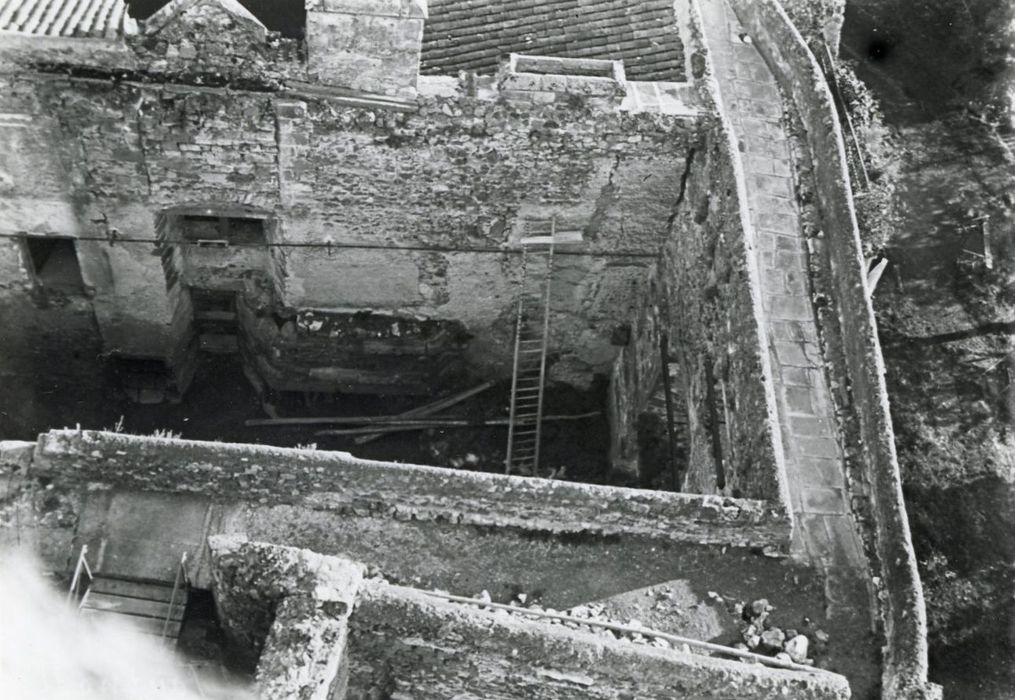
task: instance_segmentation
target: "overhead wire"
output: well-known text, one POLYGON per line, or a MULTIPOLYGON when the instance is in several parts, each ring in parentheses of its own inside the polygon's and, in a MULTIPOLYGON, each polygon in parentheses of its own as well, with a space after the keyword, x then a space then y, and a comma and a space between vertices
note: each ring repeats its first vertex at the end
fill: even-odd
MULTIPOLYGON (((461 247, 448 245, 416 244, 346 243, 331 241, 287 241, 247 243, 243 242, 216 244, 217 240, 206 242, 186 240, 172 240, 114 235, 112 236, 58 236, 75 240, 105 243, 111 245, 124 244, 150 244, 154 246, 179 245, 195 248, 258 248, 344 250, 370 250, 422 252, 493 254, 503 255, 520 254, 524 251, 522 247, 486 246, 461 247)), ((555 254, 583 257, 614 258, 658 259, 661 253, 651 253, 638 251, 609 251, 556 249, 555 254)), ((20 240, 28 236, 24 233, 0 233, 0 238, 20 240)))

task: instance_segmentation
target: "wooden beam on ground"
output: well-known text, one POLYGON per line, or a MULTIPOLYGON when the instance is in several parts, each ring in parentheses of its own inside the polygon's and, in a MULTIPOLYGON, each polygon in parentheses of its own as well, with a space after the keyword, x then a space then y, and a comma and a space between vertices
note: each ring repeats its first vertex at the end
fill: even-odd
POLYGON ((246 427, 345 424, 351 423, 362 424, 378 423, 383 424, 394 419, 423 417, 439 411, 454 405, 493 386, 495 382, 489 381, 460 393, 394 416, 333 417, 299 417, 283 418, 249 419, 244 422, 246 427))
MULTIPOLYGON (((509 418, 486 420, 448 419, 416 419, 394 420, 384 425, 390 428, 389 432, 417 430, 422 430, 430 428, 476 428, 506 426, 511 422, 509 418)), ((315 432, 315 436, 339 436, 358 435, 376 432, 377 428, 365 427, 357 428, 324 430, 315 432)), ((542 421, 571 421, 587 419, 600 415, 600 410, 580 414, 566 415, 544 416, 542 421)))
MULTIPOLYGON (((398 415, 397 417, 405 419, 426 417, 457 404, 493 386, 496 381, 487 381, 473 388, 426 405, 415 408, 398 415)), ((353 441, 357 444, 365 444, 381 437, 389 431, 379 431, 374 433, 361 435, 353 441)))

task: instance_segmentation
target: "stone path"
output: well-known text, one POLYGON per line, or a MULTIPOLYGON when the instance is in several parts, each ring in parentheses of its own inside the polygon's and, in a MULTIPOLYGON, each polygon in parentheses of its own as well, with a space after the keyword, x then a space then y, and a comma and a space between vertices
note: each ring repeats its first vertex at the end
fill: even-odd
MULTIPOLYGON (((825 572, 828 620, 858 630, 870 626, 870 599, 867 587, 868 571, 846 491, 843 457, 831 398, 824 369, 814 308, 811 302, 807 254, 795 192, 789 137, 781 126, 782 101, 773 76, 724 0, 701 0, 707 42, 722 100, 742 154, 751 223, 756 233, 755 247, 760 269, 763 309, 768 324, 767 341, 771 358, 791 504, 796 523, 793 542, 793 556, 810 561, 825 572)), ((870 688, 858 688, 855 674, 851 674, 856 698, 864 697, 870 688)), ((869 669, 868 683, 879 681, 876 669, 869 669)))

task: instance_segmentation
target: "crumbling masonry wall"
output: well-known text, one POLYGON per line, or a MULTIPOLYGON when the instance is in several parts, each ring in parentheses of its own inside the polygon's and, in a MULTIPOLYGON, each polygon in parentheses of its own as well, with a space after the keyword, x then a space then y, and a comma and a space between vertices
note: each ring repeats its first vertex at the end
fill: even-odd
POLYGON ((360 568, 353 562, 300 549, 216 536, 210 540, 215 581, 214 592, 223 623, 237 641, 259 653, 256 678, 263 697, 343 698, 361 700, 410 690, 415 698, 442 698, 468 696, 505 698, 613 698, 635 693, 640 697, 761 698, 784 696, 799 698, 847 698, 850 690, 844 677, 826 672, 798 673, 625 642, 558 625, 440 600, 421 591, 361 577, 360 568))
POLYGON ((682 181, 682 203, 672 226, 681 233, 671 236, 665 249, 663 274, 669 293, 668 306, 671 316, 671 345, 684 368, 690 432, 689 465, 685 490, 707 493, 725 493, 782 502, 780 479, 773 446, 772 429, 761 365, 759 332, 733 168, 724 140, 716 131, 688 158, 682 181), (726 482, 719 487, 720 473, 726 482))
MULTIPOLYGON (((511 102, 496 92, 494 79, 464 84, 439 78, 416 112, 350 105, 321 97, 282 98, 270 93, 90 79, 65 79, 39 74, 4 77, 5 109, 26 122, 58 114, 45 141, 49 168, 33 168, 32 148, 13 148, 4 159, 3 170, 26 174, 20 187, 35 194, 2 193, 2 205, 9 214, 3 232, 96 237, 106 241, 80 241, 78 251, 109 350, 134 355, 168 355, 174 310, 151 242, 154 237, 157 215, 171 208, 222 210, 248 207, 273 216, 273 243, 334 243, 336 248, 274 248, 268 271, 248 270, 247 277, 270 277, 277 308, 366 309, 402 316, 459 320, 475 338, 470 357, 483 365, 504 361, 520 267, 518 256, 497 252, 556 216, 558 229, 583 231, 582 256, 562 257, 554 295, 551 346, 560 352, 555 376, 578 383, 608 369, 617 352, 610 340, 615 327, 628 317, 646 276, 645 260, 602 257, 617 252, 654 255, 677 197, 677 176, 689 145, 698 139, 699 124, 694 118, 601 110, 577 94, 551 103, 532 104, 528 95, 511 102), (52 205, 38 208, 43 191, 52 205), (453 249, 447 253, 405 248, 453 249), (145 325, 152 332, 129 332, 145 325)), ((12 246, 0 264, 15 269, 12 246)))
POLYGON ((415 698, 447 698, 463 692, 472 697, 569 699, 633 697, 646 698, 692 697, 701 699, 790 697, 804 699, 849 698, 849 686, 844 677, 825 672, 796 673, 619 641, 495 611, 486 611, 438 600, 412 589, 366 581, 349 621, 349 700, 366 700, 382 689, 410 691, 415 698))
POLYGON ((40 436, 33 467, 34 474, 59 479, 63 488, 115 488, 120 490, 196 494, 221 502, 255 502, 263 506, 296 504, 337 514, 516 528, 534 532, 597 535, 625 534, 705 544, 713 543, 740 546, 786 546, 789 536, 785 512, 758 501, 649 491, 363 460, 341 453, 144 437, 92 431, 52 431, 40 436))

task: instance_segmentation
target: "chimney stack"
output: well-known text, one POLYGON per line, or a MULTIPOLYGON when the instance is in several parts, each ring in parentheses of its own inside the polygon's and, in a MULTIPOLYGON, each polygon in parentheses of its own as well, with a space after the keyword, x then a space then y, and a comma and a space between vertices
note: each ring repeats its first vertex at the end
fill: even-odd
POLYGON ((306 39, 310 77, 322 84, 396 98, 410 99, 415 98, 424 22, 427 16, 427 0, 307 0, 306 39))

